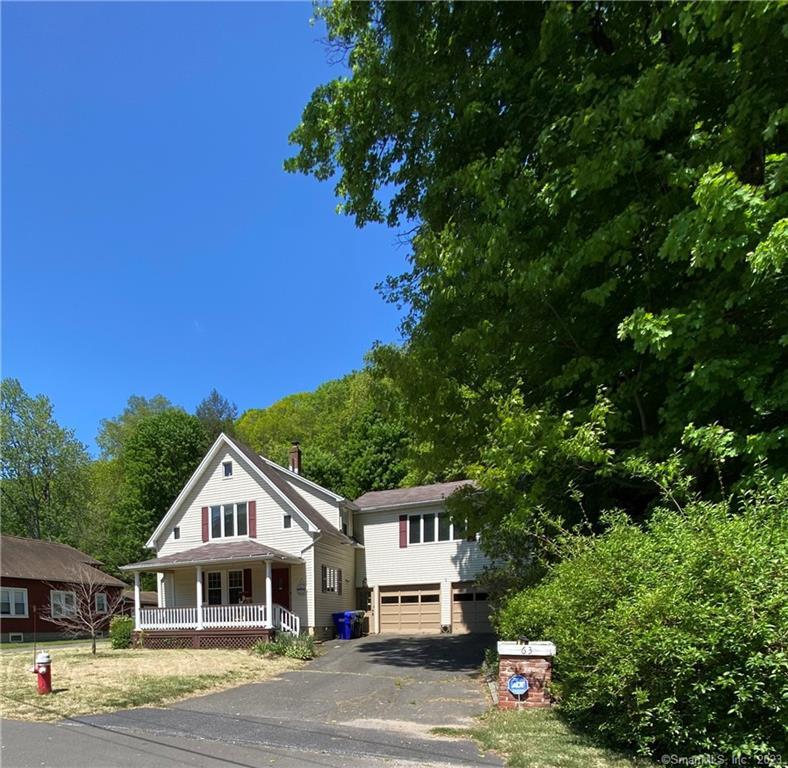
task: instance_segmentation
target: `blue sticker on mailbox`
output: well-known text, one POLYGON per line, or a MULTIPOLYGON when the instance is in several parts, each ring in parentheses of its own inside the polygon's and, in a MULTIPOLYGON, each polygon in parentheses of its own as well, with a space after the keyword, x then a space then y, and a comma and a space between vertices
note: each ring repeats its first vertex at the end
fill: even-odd
POLYGON ((523 695, 528 692, 529 686, 528 680, 524 676, 517 674, 511 676, 508 681, 507 687, 511 694, 517 696, 523 695))

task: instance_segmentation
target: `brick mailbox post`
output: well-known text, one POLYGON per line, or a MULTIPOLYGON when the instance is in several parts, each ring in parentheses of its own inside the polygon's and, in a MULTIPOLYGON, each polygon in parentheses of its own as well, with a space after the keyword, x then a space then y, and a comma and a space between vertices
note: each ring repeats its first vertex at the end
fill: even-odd
POLYGON ((503 641, 498 643, 499 662, 498 689, 498 709, 540 708, 552 706, 552 699, 548 691, 552 676, 553 658, 556 652, 555 645, 550 642, 534 642, 526 643, 503 641))

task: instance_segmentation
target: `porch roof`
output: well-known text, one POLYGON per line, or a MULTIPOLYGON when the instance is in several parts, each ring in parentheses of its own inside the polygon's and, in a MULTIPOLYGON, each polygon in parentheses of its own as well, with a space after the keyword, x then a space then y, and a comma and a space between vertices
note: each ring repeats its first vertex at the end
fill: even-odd
POLYGON ((305 562, 302 558, 251 540, 211 543, 179 552, 119 567, 123 571, 159 571, 181 566, 207 565, 222 562, 270 561, 297 564, 305 562))

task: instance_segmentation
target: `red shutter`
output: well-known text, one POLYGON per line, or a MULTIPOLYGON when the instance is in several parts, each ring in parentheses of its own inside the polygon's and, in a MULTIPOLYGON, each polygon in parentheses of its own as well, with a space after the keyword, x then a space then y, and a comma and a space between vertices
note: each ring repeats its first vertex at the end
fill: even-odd
POLYGON ((202 541, 206 543, 209 539, 209 511, 208 507, 202 507, 202 541))
POLYGON ((256 515, 256 500, 252 500, 248 502, 248 524, 249 536, 253 538, 257 538, 256 515))
POLYGON ((243 594, 245 599, 249 602, 251 602, 252 596, 252 569, 243 569, 243 594))
POLYGON ((399 515, 399 548, 406 548, 408 544, 408 519, 407 515, 399 515))

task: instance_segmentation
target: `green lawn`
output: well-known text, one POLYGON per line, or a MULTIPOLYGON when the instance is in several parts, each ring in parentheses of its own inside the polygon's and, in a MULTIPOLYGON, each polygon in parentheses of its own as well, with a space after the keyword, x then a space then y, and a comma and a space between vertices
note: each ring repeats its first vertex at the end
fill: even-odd
POLYGON ((647 761, 639 760, 594 745, 589 738, 573 731, 551 710, 526 710, 518 712, 492 710, 480 719, 476 725, 468 729, 436 728, 432 732, 441 735, 472 737, 485 749, 494 751, 504 756, 510 768, 644 768, 653 764, 647 761))
MULTIPOLYGON (((24 651, 28 650, 32 652, 34 647, 43 650, 55 648, 71 649, 75 648, 90 647, 91 639, 78 638, 80 639, 64 639, 45 641, 39 641, 35 644, 31 642, 15 643, 8 642, 0 644, 0 653, 7 652, 24 651)), ((97 647, 109 648, 109 638, 99 638, 97 641, 97 647)))

